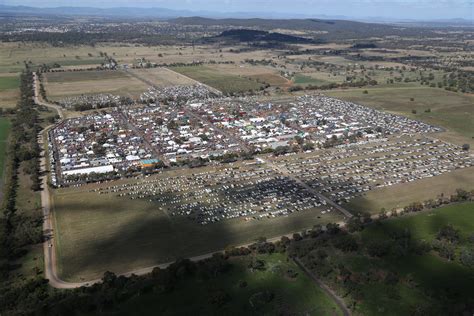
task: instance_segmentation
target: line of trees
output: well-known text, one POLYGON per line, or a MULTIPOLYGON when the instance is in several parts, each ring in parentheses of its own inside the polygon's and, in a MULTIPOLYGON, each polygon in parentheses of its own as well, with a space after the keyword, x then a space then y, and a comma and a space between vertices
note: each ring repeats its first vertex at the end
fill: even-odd
MULTIPOLYGON (((4 197, 2 215, 0 219, 0 238, 1 242, 0 259, 0 278, 8 281, 10 273, 19 266, 13 262, 26 254, 26 246, 42 242, 42 218, 41 213, 29 215, 17 209, 18 175, 20 171, 30 175, 32 182, 31 190, 40 190, 39 165, 40 150, 37 140, 37 134, 40 128, 38 124, 38 113, 35 109, 33 97, 33 79, 31 71, 27 68, 22 74, 20 87, 21 97, 12 120, 12 129, 7 152, 7 163, 5 167, 5 175, 6 183, 4 189, 4 197)), ((9 282, 2 282, 7 287, 9 282)))

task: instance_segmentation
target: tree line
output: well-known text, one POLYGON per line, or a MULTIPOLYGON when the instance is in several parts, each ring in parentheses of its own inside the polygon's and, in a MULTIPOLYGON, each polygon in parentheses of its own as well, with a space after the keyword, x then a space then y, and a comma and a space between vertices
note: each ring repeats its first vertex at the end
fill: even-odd
POLYGON ((12 117, 12 129, 7 151, 7 162, 5 168, 5 178, 4 197, 0 222, 0 238, 1 242, 0 259, 0 279, 8 281, 1 284, 7 287, 10 273, 19 267, 14 262, 27 253, 26 246, 42 242, 42 217, 40 211, 36 214, 27 214, 17 208, 17 200, 19 175, 20 171, 30 176, 32 184, 30 190, 37 190, 41 189, 40 180, 40 150, 37 140, 37 135, 40 129, 38 122, 38 113, 35 109, 35 104, 33 98, 33 79, 32 72, 27 68, 20 76, 20 99, 12 117))

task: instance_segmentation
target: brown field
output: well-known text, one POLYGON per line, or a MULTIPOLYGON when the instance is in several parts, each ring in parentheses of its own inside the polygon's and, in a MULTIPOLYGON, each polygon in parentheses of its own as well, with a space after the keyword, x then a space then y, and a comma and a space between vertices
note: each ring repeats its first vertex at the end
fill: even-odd
POLYGON ((138 75, 143 78, 152 82, 157 86, 185 85, 191 85, 195 84, 195 81, 185 76, 181 75, 166 68, 160 68, 142 69, 131 69, 130 71, 138 75))
POLYGON ((218 72, 244 77, 252 78, 253 79, 270 84, 272 86, 276 86, 283 87, 291 85, 291 81, 288 80, 280 75, 277 69, 269 66, 255 66, 247 64, 236 65, 234 64, 222 64, 218 65, 208 65, 209 68, 214 69, 218 72))
POLYGON ((151 62, 162 64, 187 63, 217 61, 232 61, 239 63, 245 59, 251 58, 256 59, 270 58, 276 54, 269 51, 259 51, 238 53, 230 52, 230 49, 237 49, 240 47, 227 47, 220 52, 218 47, 208 46, 195 46, 194 49, 191 45, 187 46, 169 46, 161 45, 149 47, 145 46, 136 46, 129 44, 115 43, 117 44, 105 44, 95 46, 99 51, 103 51, 114 57, 119 63, 125 63, 132 64, 137 58, 144 58, 151 62))
POLYGON ((11 108, 15 107, 20 95, 19 91, 16 89, 12 90, 8 90, 0 92, 0 108, 11 108))
POLYGON ((51 100, 58 100, 66 97, 77 96, 85 94, 92 94, 109 93, 118 95, 135 97, 147 90, 148 86, 137 79, 122 71, 83 71, 81 72, 71 72, 49 73, 45 76, 44 82, 47 95, 51 100))
POLYGON ((261 81, 270 84, 271 86, 284 87, 288 87, 292 85, 291 81, 277 74, 267 73, 263 73, 265 74, 250 75, 249 77, 258 80, 256 81, 261 81))

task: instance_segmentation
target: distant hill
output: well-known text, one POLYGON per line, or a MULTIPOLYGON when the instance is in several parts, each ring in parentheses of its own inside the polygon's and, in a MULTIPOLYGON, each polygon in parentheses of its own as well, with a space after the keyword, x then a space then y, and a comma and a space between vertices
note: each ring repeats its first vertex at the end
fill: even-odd
POLYGON ((304 30, 318 32, 318 38, 329 39, 348 39, 352 38, 357 39, 382 36, 395 35, 401 36, 408 35, 423 35, 427 36, 436 34, 433 31, 425 28, 409 27, 403 27, 394 25, 358 22, 343 20, 303 19, 262 19, 258 18, 248 19, 237 19, 233 18, 225 19, 214 19, 202 17, 181 17, 179 18, 168 20, 172 23, 184 25, 196 25, 209 26, 216 25, 227 26, 231 28, 241 27, 265 30, 279 29, 300 30, 304 30))
POLYGON ((132 19, 137 18, 160 18, 164 19, 171 18, 175 18, 181 16, 187 16, 196 15, 196 12, 184 10, 175 10, 163 8, 140 8, 126 7, 104 8, 82 7, 64 7, 42 8, 23 6, 9 6, 0 4, 0 15, 10 14, 11 15, 32 15, 30 16, 44 15, 55 16, 53 15, 68 16, 83 16, 98 17, 113 18, 111 17, 132 19))
POLYGON ((246 29, 232 29, 223 32, 219 35, 208 39, 213 40, 226 40, 242 42, 253 42, 264 41, 271 42, 294 43, 309 43, 313 40, 305 38, 296 36, 288 35, 276 32, 269 32, 260 30, 246 29))

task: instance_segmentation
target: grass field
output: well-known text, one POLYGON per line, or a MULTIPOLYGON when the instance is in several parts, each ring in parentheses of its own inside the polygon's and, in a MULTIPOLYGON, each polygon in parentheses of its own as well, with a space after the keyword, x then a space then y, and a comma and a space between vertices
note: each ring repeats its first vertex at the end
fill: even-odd
POLYGON ((225 93, 245 92, 251 90, 257 90, 264 85, 251 78, 246 78, 224 72, 220 72, 206 66, 181 66, 179 67, 171 67, 171 69, 186 76, 215 88, 225 93))
POLYGON ((277 74, 269 73, 264 73, 260 74, 256 74, 247 76, 258 81, 261 81, 270 84, 271 86, 282 87, 286 87, 291 86, 291 81, 277 74))
POLYGON ((301 86, 312 85, 319 86, 327 84, 333 82, 337 82, 339 81, 334 79, 336 77, 332 77, 333 79, 325 78, 328 76, 326 75, 322 76, 318 76, 321 78, 315 78, 310 75, 311 74, 296 74, 293 79, 293 83, 297 85, 303 85, 301 86))
MULTIPOLYGON (((436 307, 436 298, 445 296, 444 292, 449 289, 451 295, 456 292, 456 301, 461 302, 468 298, 472 299, 472 293, 474 293, 474 271, 460 264, 458 260, 450 262, 430 252, 421 256, 412 255, 395 258, 389 257, 382 260, 361 258, 352 262, 354 268, 358 267, 362 270, 368 270, 377 267, 390 269, 399 273, 401 278, 412 278, 417 287, 410 287, 402 282, 395 289, 402 298, 403 304, 393 304, 394 300, 390 298, 385 286, 381 284, 377 287, 367 286, 365 290, 372 299, 365 301, 360 307, 359 314, 368 315, 374 315, 382 312, 391 315, 408 315, 409 309, 418 305, 423 306, 428 302, 436 307), (425 291, 431 293, 431 298, 426 297, 425 291)), ((448 206, 432 211, 385 221, 380 225, 374 225, 363 231, 361 235, 364 242, 376 239, 380 240, 389 238, 391 232, 409 229, 413 239, 430 241, 434 239, 437 232, 444 225, 451 224, 460 231, 461 239, 461 245, 468 243, 467 239, 474 231, 474 202, 448 206)))
POLYGON ((45 87, 48 98, 54 100, 58 100, 66 97, 77 96, 85 94, 93 94, 108 93, 125 96, 137 96, 142 92, 146 91, 148 86, 126 73, 121 71, 83 71, 81 72, 67 72, 49 73, 44 76, 45 87))
POLYGON ((264 271, 256 270, 252 271, 248 267, 250 256, 229 259, 232 265, 232 269, 216 278, 209 279, 204 282, 192 278, 180 281, 175 287, 175 291, 158 296, 151 294, 140 295, 132 299, 120 307, 116 315, 146 315, 150 314, 171 315, 188 315, 192 314, 205 315, 275 315, 280 314, 303 315, 341 315, 341 312, 331 299, 300 270, 292 261, 287 261, 286 255, 278 254, 258 255, 257 258, 264 261, 267 267, 264 271), (219 307, 209 303, 209 295, 217 290, 222 290, 228 294, 230 298, 228 302, 219 307), (268 303, 258 302, 258 294, 269 290, 274 294, 274 298, 268 303), (285 273, 289 269, 299 273, 295 279, 288 278, 285 273), (243 287, 238 286, 241 281, 247 282, 247 286, 243 287))
MULTIPOLYGON (((332 212, 321 217, 320 212, 302 211, 287 217, 281 217, 262 220, 245 221, 241 219, 228 220, 203 226, 183 217, 169 217, 153 202, 143 199, 132 200, 127 197, 119 197, 114 194, 102 195, 89 190, 109 184, 94 184, 77 188, 59 189, 54 192, 53 199, 56 224, 56 244, 59 261, 59 270, 61 277, 67 280, 93 279, 101 276, 105 270, 110 270, 119 273, 175 260, 180 257, 188 257, 223 249, 230 245, 238 245, 253 241, 262 236, 270 238, 311 227, 316 223, 338 222, 342 220, 341 216, 332 212)), ((170 171, 156 176, 165 178, 170 171)), ((126 183, 127 179, 117 183, 126 183)))
POLYGON ((3 91, 12 89, 16 89, 19 87, 20 81, 19 76, 15 75, 11 75, 7 76, 0 76, 0 92, 3 91))
POLYGON ((166 68, 162 68, 158 68, 144 69, 131 69, 130 71, 147 80, 153 82, 155 86, 161 86, 182 85, 191 85, 195 84, 195 81, 190 79, 189 78, 172 71, 166 68))
MULTIPOLYGON (((301 241, 300 249, 304 249, 302 259, 306 266, 343 297, 348 305, 353 307, 352 314, 368 316, 373 315, 460 315, 466 308, 464 304, 472 303, 474 290, 474 270, 462 264, 459 259, 459 252, 461 248, 473 246, 471 239, 474 231, 474 202, 459 203, 440 208, 373 223, 360 232, 353 233, 352 238, 359 245, 351 250, 341 251, 336 242, 339 237, 329 237, 330 243, 311 238, 301 241), (460 239, 456 247, 454 260, 450 261, 441 257, 438 252, 427 247, 422 250, 422 244, 432 244, 440 228, 449 223, 459 231, 460 239), (378 256, 370 255, 367 249, 373 241, 386 242, 387 252, 378 256), (325 253, 325 257, 318 257, 318 252, 325 253)), ((342 234, 343 239, 349 236, 342 234)))
POLYGON ((20 85, 19 75, 15 73, 9 74, 0 75, 0 108, 10 108, 15 106, 17 101, 19 97, 19 83, 20 85))
POLYGON ((53 47, 45 43, 27 43, 13 42, 11 43, 0 43, 0 73, 19 72, 23 70, 25 61, 31 65, 50 64, 58 63, 60 65, 75 65, 90 64, 95 66, 99 65, 104 60, 99 55, 99 50, 90 46, 81 45, 75 46, 53 47))
POLYGON ((10 120, 6 118, 2 117, 0 119, 0 179, 2 179, 4 169, 6 153, 7 145, 7 140, 10 132, 11 124, 10 120))
POLYGON ((374 214, 379 213, 383 207, 388 211, 394 208, 401 208, 413 202, 422 202, 431 198, 435 198, 441 194, 448 196, 454 193, 457 188, 462 188, 466 190, 474 190, 474 167, 465 169, 461 169, 438 176, 419 180, 409 183, 399 184, 370 191, 365 194, 350 201, 346 206, 351 212, 356 213, 362 211, 374 214))
POLYGON ((446 128, 451 134, 450 141, 454 141, 461 144, 467 142, 473 144, 474 130, 474 96, 458 93, 451 92, 435 88, 420 87, 414 86, 414 87, 354 89, 327 91, 327 95, 380 109, 391 112, 400 114, 446 128), (369 94, 363 94, 363 90, 367 90, 369 94), (416 110, 416 114, 412 114, 412 110, 416 110), (459 134, 456 138, 454 134, 459 134))

